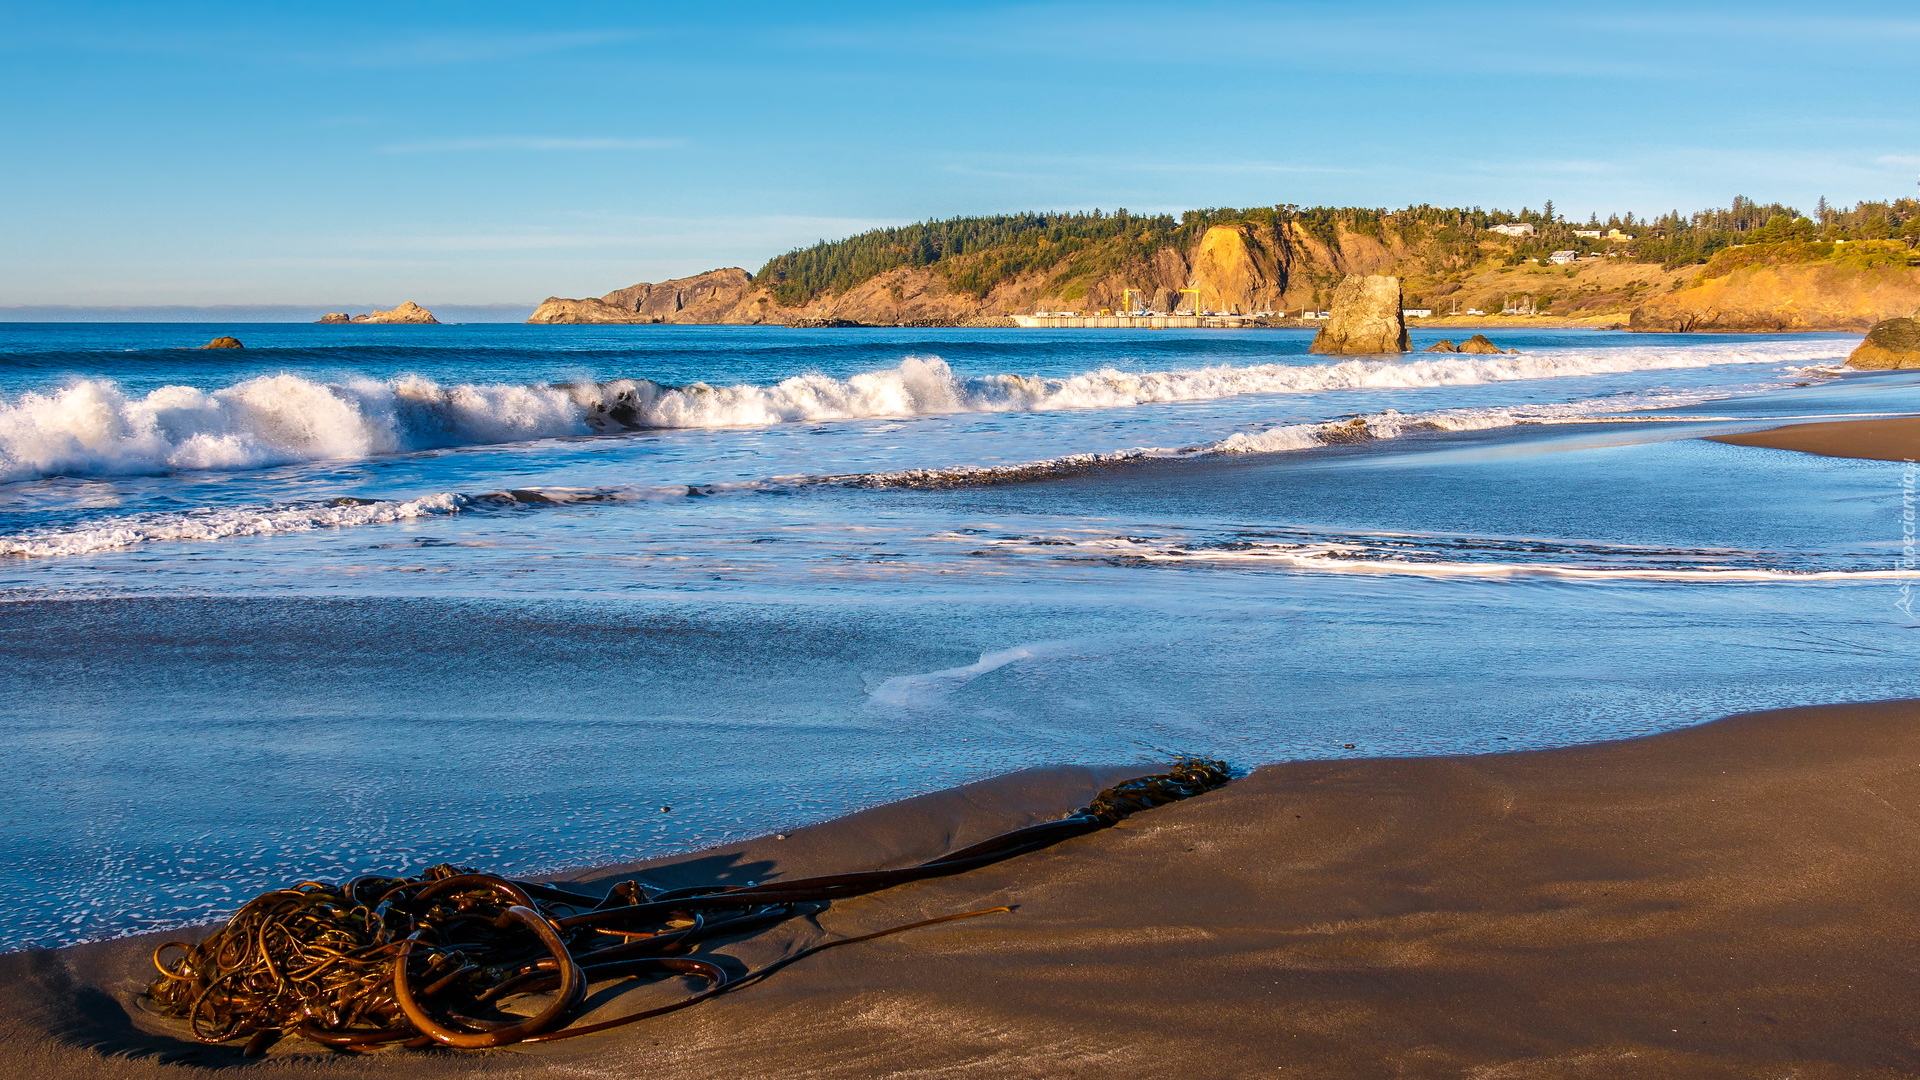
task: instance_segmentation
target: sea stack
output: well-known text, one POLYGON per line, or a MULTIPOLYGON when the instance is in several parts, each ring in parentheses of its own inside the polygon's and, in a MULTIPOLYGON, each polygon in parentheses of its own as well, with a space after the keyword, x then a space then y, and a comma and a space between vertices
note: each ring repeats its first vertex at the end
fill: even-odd
POLYGON ((352 317, 352 323, 403 324, 439 324, 437 320, 430 311, 421 307, 416 303, 408 301, 391 310, 379 311, 352 317))
POLYGON ((319 324, 344 324, 352 322, 352 318, 348 313, 340 312, 325 314, 315 322, 319 324))
POLYGON ((199 347, 201 349, 239 349, 244 348, 243 344, 236 338, 229 336, 220 336, 213 339, 207 344, 199 347))
POLYGON ((1397 277, 1378 275, 1348 275, 1336 289, 1327 323, 1316 335, 1308 351, 1320 354, 1373 354, 1406 352, 1411 347, 1403 316, 1401 283, 1397 277))
POLYGON ((1848 363, 1851 367, 1866 369, 1920 368, 1920 321, 1913 318, 1892 318, 1880 322, 1872 327, 1861 344, 1849 355, 1848 363))

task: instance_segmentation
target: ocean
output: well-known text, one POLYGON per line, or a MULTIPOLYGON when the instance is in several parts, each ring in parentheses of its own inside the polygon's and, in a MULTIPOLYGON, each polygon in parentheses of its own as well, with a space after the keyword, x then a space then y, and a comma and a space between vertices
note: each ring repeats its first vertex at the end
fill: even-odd
POLYGON ((617 327, 0 324, 0 727, 15 779, 0 796, 0 949, 55 945, 207 920, 267 887, 448 862, 521 875, 693 849, 1031 765, 1221 757, 1242 768, 1288 759, 1513 751, 1647 734, 1752 709, 1913 695, 1911 467, 1709 443, 1698 437, 1800 419, 1920 412, 1920 373, 1845 373, 1852 335, 1668 336, 1586 331, 1492 332, 1512 355, 1342 359, 1308 355, 1308 332, 617 327), (229 332, 244 351, 190 349, 229 332))

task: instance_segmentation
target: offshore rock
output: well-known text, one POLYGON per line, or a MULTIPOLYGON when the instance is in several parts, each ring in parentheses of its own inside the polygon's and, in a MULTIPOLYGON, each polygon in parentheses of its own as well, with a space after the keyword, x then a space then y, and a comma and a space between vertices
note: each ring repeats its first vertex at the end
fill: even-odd
POLYGON ((1874 325, 1862 342, 1849 356, 1848 363, 1852 367, 1865 369, 1920 368, 1920 322, 1913 318, 1891 318, 1874 325))
POLYGON ((1421 351, 1432 353, 1458 353, 1462 350, 1452 339, 1443 339, 1421 351))
POLYGON ((1336 289, 1327 323, 1316 335, 1308 351, 1319 354, 1373 354, 1406 352, 1410 349, 1408 333, 1404 324, 1400 278, 1381 275, 1348 275, 1336 289))
POLYGON ((1482 334, 1475 334, 1460 345, 1456 351, 1461 353, 1482 354, 1500 354, 1508 351, 1497 346, 1482 334))
POLYGON ((244 348, 243 344, 236 338, 229 336, 220 336, 211 340, 208 344, 198 347, 202 349, 239 349, 244 348))
POLYGON ((344 324, 349 323, 353 320, 348 313, 341 312, 337 313, 328 313, 323 315, 320 319, 316 320, 316 324, 344 324))
POLYGON ((350 321, 356 323, 398 324, 439 324, 431 312, 409 300, 392 310, 378 311, 352 317, 350 321))

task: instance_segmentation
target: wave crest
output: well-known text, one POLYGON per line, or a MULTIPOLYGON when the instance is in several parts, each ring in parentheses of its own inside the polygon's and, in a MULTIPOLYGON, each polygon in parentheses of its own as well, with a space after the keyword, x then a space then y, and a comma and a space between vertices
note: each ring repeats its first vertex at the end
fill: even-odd
POLYGON ((1223 366, 1131 373, 1108 367, 1057 379, 1005 374, 959 376, 939 357, 908 357, 894 368, 838 378, 821 374, 798 375, 771 385, 669 386, 641 378, 558 386, 443 384, 421 376, 324 383, 289 374, 257 377, 217 391, 170 385, 136 397, 108 379, 81 379, 53 392, 29 392, 0 405, 0 482, 52 475, 104 476, 200 469, 234 470, 318 460, 346 460, 420 450, 652 428, 710 428, 951 413, 1067 410, 1213 400, 1241 395, 1463 385, 1744 363, 1810 362, 1832 352, 1830 343, 1522 354, 1480 358, 1358 359, 1326 364, 1223 366))

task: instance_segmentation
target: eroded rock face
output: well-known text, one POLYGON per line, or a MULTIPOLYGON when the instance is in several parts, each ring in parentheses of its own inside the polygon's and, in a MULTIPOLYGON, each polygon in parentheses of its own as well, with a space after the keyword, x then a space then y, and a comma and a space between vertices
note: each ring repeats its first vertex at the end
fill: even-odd
POLYGON ((1409 351, 1409 336, 1404 324, 1401 283, 1397 277, 1378 275, 1348 275, 1336 289, 1327 323, 1316 335, 1309 351, 1313 353, 1338 355, 1400 353, 1409 351))
POLYGON ((1920 367, 1920 322, 1913 318, 1894 318, 1885 320, 1873 326, 1861 344, 1849 355, 1848 364, 1853 367, 1867 369, 1912 368, 1920 367))
POLYGON ((326 313, 319 319, 315 321, 319 324, 344 324, 352 321, 351 316, 347 313, 342 312, 340 313, 326 313))
POLYGON ((198 348, 203 349, 239 349, 244 348, 243 344, 236 338, 229 336, 218 336, 205 345, 198 348))
POLYGON ((698 323, 745 321, 734 314, 754 290, 752 277, 741 268, 723 268, 687 278, 654 283, 639 283, 598 298, 576 299, 549 297, 527 321, 536 324, 589 323, 593 324, 698 323))
POLYGON ((1267 284, 1266 276, 1250 248, 1245 228, 1231 226, 1213 226, 1204 234, 1193 259, 1191 286, 1197 289, 1203 310, 1230 312, 1252 311, 1257 296, 1267 284))
POLYGON ((379 311, 352 317, 350 321, 356 323, 398 324, 438 324, 438 320, 431 313, 414 302, 408 301, 391 310, 379 311))

